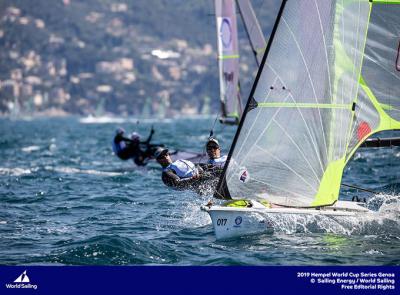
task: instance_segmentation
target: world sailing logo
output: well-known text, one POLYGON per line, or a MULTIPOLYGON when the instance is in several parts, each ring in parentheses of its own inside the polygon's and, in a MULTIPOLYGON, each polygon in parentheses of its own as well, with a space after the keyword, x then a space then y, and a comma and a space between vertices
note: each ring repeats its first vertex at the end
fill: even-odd
POLYGON ((247 170, 242 170, 239 174, 239 180, 243 183, 244 183, 248 182, 249 178, 249 174, 247 170))
POLYGON ((242 222, 242 217, 241 216, 237 216, 235 220, 236 227, 237 226, 239 226, 242 222))
POLYGON ((17 277, 13 282, 17 284, 12 284, 10 283, 6 284, 6 288, 9 289, 32 289, 36 290, 37 289, 37 285, 32 284, 31 285, 30 280, 27 274, 27 273, 26 269, 21 275, 17 277))
POLYGON ((13 281, 16 282, 22 282, 26 283, 25 282, 29 283, 30 282, 29 278, 26 273, 26 269, 16 280, 13 281))

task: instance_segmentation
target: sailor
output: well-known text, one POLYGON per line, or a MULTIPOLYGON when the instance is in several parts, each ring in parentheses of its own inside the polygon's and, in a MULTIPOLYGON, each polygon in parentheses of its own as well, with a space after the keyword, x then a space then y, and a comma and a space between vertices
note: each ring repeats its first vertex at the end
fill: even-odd
POLYGON ((226 161, 227 157, 226 155, 222 156, 221 157, 221 153, 220 146, 218 140, 212 137, 210 137, 206 145, 206 151, 209 158, 207 163, 212 166, 215 167, 220 168, 222 169, 226 161))
POLYGON ((147 164, 149 159, 153 158, 154 151, 154 147, 150 142, 154 133, 154 129, 152 128, 148 137, 145 141, 140 141, 141 137, 138 133, 134 132, 131 135, 131 142, 130 146, 131 156, 133 159, 135 164, 139 166, 143 166, 147 164))
POLYGON ((202 169, 191 162, 187 160, 178 160, 173 163, 169 152, 167 148, 158 147, 154 154, 158 163, 162 166, 163 170, 162 175, 162 180, 165 185, 177 188, 190 188, 190 186, 196 184, 200 179, 203 173, 202 169))
POLYGON ((127 143, 131 140, 123 135, 125 134, 125 130, 124 129, 120 127, 116 129, 115 135, 112 143, 112 147, 115 154, 122 160, 127 160, 131 157, 129 148, 127 143))
POLYGON ((150 142, 154 133, 154 129, 152 127, 149 136, 145 141, 140 141, 141 137, 137 132, 133 132, 129 138, 124 137, 125 130, 121 128, 118 128, 115 136, 113 142, 113 151, 120 159, 125 160, 132 158, 136 165, 141 166, 146 165, 149 159, 153 157, 154 150, 154 146, 150 142))

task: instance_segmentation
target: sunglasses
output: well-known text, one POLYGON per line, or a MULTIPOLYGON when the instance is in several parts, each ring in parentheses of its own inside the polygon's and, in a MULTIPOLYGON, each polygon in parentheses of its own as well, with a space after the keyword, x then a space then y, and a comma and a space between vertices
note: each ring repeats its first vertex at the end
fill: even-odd
POLYGON ((219 149, 219 146, 211 145, 212 146, 207 146, 207 150, 219 149))
POLYGON ((169 153, 165 153, 165 154, 159 156, 157 159, 164 159, 168 157, 169 155, 169 153))

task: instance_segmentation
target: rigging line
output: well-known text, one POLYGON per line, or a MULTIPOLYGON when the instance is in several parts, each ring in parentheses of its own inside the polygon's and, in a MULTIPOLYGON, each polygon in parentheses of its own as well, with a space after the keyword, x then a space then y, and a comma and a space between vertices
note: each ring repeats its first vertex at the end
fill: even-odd
POLYGON ((295 146, 308 165, 311 169, 311 170, 315 177, 318 182, 319 184, 320 182, 320 180, 317 175, 315 171, 305 155, 304 154, 303 152, 294 140, 279 123, 274 118, 273 120, 275 123, 284 133, 295 146))
MULTIPOLYGON (((364 36, 364 40, 362 44, 363 48, 362 54, 360 58, 360 62, 359 69, 356 86, 355 101, 358 102, 358 98, 361 90, 365 91, 365 87, 370 88, 364 83, 366 85, 362 85, 360 82, 361 79, 363 79, 362 72, 364 61, 365 56, 365 52, 368 40, 368 33, 372 8, 372 4, 370 4, 368 14, 368 22, 366 26, 365 31, 363 35, 364 36)), ((358 119, 357 115, 354 111, 351 116, 348 129, 348 133, 346 137, 344 156, 348 154, 349 145, 351 140, 352 135, 355 130, 356 126, 355 121, 356 123, 358 119), (354 127, 353 125, 354 122, 354 127)), ((361 9, 361 4, 359 1, 359 14, 357 32, 357 37, 359 34, 360 21, 361 9)), ((353 74, 356 67, 353 65, 353 74)), ((357 46, 358 44, 358 37, 357 39, 357 46)), ((359 110, 359 114, 362 112, 359 110)), ((370 92, 374 95, 372 91, 370 92)), ((369 97, 369 101, 371 100, 369 97)), ((356 49, 355 52, 356 55, 356 49)))
POLYGON ((345 187, 356 189, 362 191, 371 193, 377 195, 380 193, 372 190, 367 189, 352 185, 342 183, 341 185, 345 187))
POLYGON ((209 137, 212 137, 214 133, 215 125, 217 121, 221 114, 219 113, 217 113, 217 114, 214 121, 211 129, 210 130, 209 137))
MULTIPOLYGON (((283 80, 274 68, 269 64, 265 64, 265 66, 271 69, 272 71, 276 76, 272 84, 273 85, 279 80, 282 84, 283 85, 285 84, 283 80)), ((252 130, 260 114, 260 110, 259 112, 255 118, 252 125, 250 126, 249 130, 252 130)), ((272 90, 270 89, 269 89, 266 95, 266 100, 268 100, 268 98, 272 90)), ((248 132, 243 142, 246 142, 249 136, 250 132, 248 132)), ((241 153, 243 146, 239 149, 238 154, 240 154, 241 153)), ((291 93, 289 91, 289 94, 292 98, 294 102, 295 102, 293 97, 291 93)), ((279 107, 277 111, 274 115, 275 116, 280 109, 279 107)), ((284 100, 285 103, 287 99, 287 96, 284 100)), ((264 130, 265 130, 269 127, 267 126, 264 130)), ((258 141, 259 137, 257 140, 258 141)))
MULTIPOLYGON (((324 170, 323 165, 319 156, 319 154, 316 148, 317 146, 316 142, 315 142, 314 138, 311 134, 310 128, 309 127, 299 107, 297 107, 298 110, 306 128, 309 136, 312 142, 315 153, 319 161, 320 167, 323 174, 324 172, 324 170)), ((285 84, 283 81, 283 80, 278 74, 276 70, 269 64, 267 64, 267 68, 268 66, 278 78, 283 85, 285 84)), ((292 93, 290 92, 289 91, 289 96, 295 104, 296 103, 297 103, 292 93)))
MULTIPOLYGON (((337 29, 340 33, 340 28, 341 32, 345 32, 345 26, 343 18, 344 10, 345 5, 343 0, 341 2, 342 13, 341 17, 337 22, 337 29), (340 27, 341 24, 341 28, 340 27)), ((340 81, 338 77, 337 79, 338 79, 333 87, 335 88, 331 100, 333 100, 333 96, 334 94, 339 95, 339 91, 342 92, 340 93, 342 98, 341 102, 343 103, 344 91, 344 87, 340 84, 339 83, 340 81), (342 86, 340 90, 338 89, 340 85, 342 86)), ((335 51, 338 51, 335 45, 335 28, 333 29, 332 44, 333 48, 335 49, 334 54, 335 60, 338 53, 335 51)), ((341 36, 338 32, 339 36, 337 39, 342 43, 340 44, 345 44, 345 34, 341 34, 341 36)), ((335 7, 335 18, 339 18, 338 13, 338 9, 339 8, 335 7)), ((344 122, 340 121, 340 130, 343 130, 343 123, 344 122)), ((340 149, 342 143, 340 141, 340 149)), ((336 80, 336 76, 335 72, 335 81, 336 80)), ((333 70, 336 72, 336 70, 336 69, 333 70)), ((329 161, 329 157, 327 160, 329 161)), ((334 65, 335 68, 337 67, 334 65)))
POLYGON ((379 67, 386 72, 395 78, 395 79, 400 80, 400 78, 398 77, 393 73, 388 70, 374 59, 371 57, 367 55, 365 55, 365 58, 369 60, 377 66, 379 67))
MULTIPOLYGON (((309 136, 312 142, 312 145, 315 153, 318 159, 322 173, 324 173, 324 170, 323 165, 321 161, 321 158, 318 153, 317 147, 317 143, 316 143, 314 138, 311 133, 310 129, 302 113, 300 108, 298 106, 297 108, 298 110, 306 128, 309 136)), ((292 94, 290 92, 290 97, 291 97, 294 103, 296 103, 296 102, 292 94)))
MULTIPOLYGON (((320 158, 316 149, 316 145, 310 131, 309 127, 304 118, 300 109, 298 107, 298 110, 304 122, 308 132, 311 140, 313 143, 313 147, 320 164, 321 171, 324 172, 323 166, 320 158)), ((273 84, 275 83, 277 79, 283 84, 284 84, 282 79, 273 68, 270 64, 265 65, 270 68, 277 77, 275 79, 273 84)), ((251 127, 252 128, 257 120, 260 113, 258 113, 251 127)), ((296 102, 292 94, 289 91, 289 98, 290 96, 295 104, 296 102)), ((243 160, 239 164, 240 166, 243 162, 243 161, 247 159, 247 155, 250 155, 250 150, 249 152, 243 160)), ((247 141, 249 134, 250 133, 248 133, 244 141, 245 142, 247 141)), ((277 113, 277 111, 272 118, 274 119, 277 113)), ((268 130, 269 125, 264 129, 264 130, 268 130)), ((244 146, 242 146, 238 153, 240 153, 243 147, 244 146)), ((267 98, 271 91, 270 89, 267 95, 267 96, 267 98)), ((256 139, 256 143, 258 142, 260 137, 256 139)), ((261 136, 263 135, 265 131, 260 135, 261 136)), ((314 175, 316 175, 314 170, 313 169, 314 175)), ((279 107, 278 112, 280 109, 279 107)), ((285 101, 287 100, 286 98, 285 101)))
MULTIPOLYGON (((249 136, 254 126, 255 125, 260 114, 260 109, 256 116, 252 124, 249 129, 251 131, 249 132, 247 133, 245 138, 244 138, 243 142, 247 142, 249 136)), ((241 153, 244 146, 243 143, 242 145, 238 151, 238 155, 239 154, 241 153)), ((271 93, 271 89, 269 89, 267 94, 266 97, 267 99, 270 93, 271 93)), ((273 84, 277 81, 278 77, 276 77, 273 83, 273 84)), ((279 110, 280 109, 276 110, 279 111, 279 110)), ((257 87, 258 89, 258 84, 257 87)), ((267 64, 266 66, 268 66, 267 64)), ((250 97, 249 99, 251 99, 250 97)))
POLYGON ((256 147, 270 155, 271 157, 275 159, 286 167, 296 175, 306 184, 316 193, 317 193, 316 189, 309 183, 299 174, 296 171, 283 161, 281 160, 277 157, 272 154, 272 153, 265 149, 257 145, 256 146, 256 147))
MULTIPOLYGON (((241 166, 242 164, 247 158, 250 155, 253 148, 264 134, 267 130, 272 122, 273 118, 274 119, 281 109, 282 108, 277 108, 277 109, 274 114, 270 120, 267 124, 267 125, 254 142, 254 144, 249 150, 246 155, 238 164, 238 166, 241 166)), ((263 109, 259 109, 258 112, 259 112, 256 117, 252 125, 249 130, 251 130, 256 122, 259 115, 262 110, 263 109)), ((251 131, 247 133, 246 137, 243 142, 243 143, 247 142, 248 136, 250 135, 251 131)), ((238 153, 239 155, 244 147, 244 144, 242 144, 238 153)), ((229 181, 232 179, 233 175, 229 178, 228 182, 229 181)), ((288 97, 288 96, 284 99, 284 101, 285 103, 288 97)))
POLYGON ((325 50, 324 50, 326 58, 327 69, 328 75, 328 79, 330 94, 331 98, 333 96, 332 93, 332 86, 330 74, 331 73, 330 68, 330 64, 329 64, 327 47, 326 43, 326 39, 325 34, 323 28, 321 17, 318 5, 316 1, 317 0, 314 0, 315 5, 316 7, 320 25, 322 36, 324 47, 325 50))
MULTIPOLYGON (((266 182, 252 178, 253 181, 261 183, 267 186, 275 188, 288 193, 299 196, 299 197, 308 199, 310 198, 306 196, 298 193, 299 192, 293 192, 289 190, 285 189, 281 187, 278 187, 267 182, 266 182)), ((287 197, 286 198, 287 200, 287 197)))
MULTIPOLYGON (((341 97, 341 103, 344 103, 343 96, 344 98, 344 88, 339 78, 336 78, 336 74, 334 79, 339 81, 335 81, 334 89, 333 90, 331 100, 333 103, 333 99, 337 100, 337 97, 334 97, 334 95, 339 96, 340 93, 341 97), (340 85, 342 89, 338 89, 340 85)), ((341 25, 341 31, 343 32, 345 31, 344 20, 343 22, 344 6, 345 6, 343 0, 342 0, 340 5, 343 10, 340 19, 334 23, 337 23, 337 29, 340 33, 340 28, 339 28, 341 25)), ((336 48, 335 41, 335 27, 333 30, 332 42, 332 46, 336 49, 334 54, 335 58, 338 54, 337 51, 340 51, 336 48)), ((339 34, 338 32, 339 36, 337 39, 342 43, 340 44, 345 44, 345 34, 339 34)), ((338 13, 338 9, 336 6, 335 11, 335 18, 333 19, 339 18, 338 13)), ((342 120, 338 123, 340 124, 340 129, 338 130, 343 130, 343 124, 342 120)), ((342 147, 342 142, 340 137, 340 151, 342 147)), ((329 159, 330 155, 329 154, 327 158, 327 159, 329 163, 329 159)), ((335 101, 336 104, 339 101, 335 101)), ((330 125, 332 126, 332 122, 330 125)), ((335 71, 336 73, 336 68, 335 71)))
MULTIPOLYGON (((256 39, 251 37, 253 32, 257 32, 257 36, 260 30, 264 39, 264 35, 261 27, 257 20, 257 17, 254 10, 251 5, 250 1, 246 0, 248 4, 247 8, 248 8, 247 12, 251 19, 252 19, 251 26, 247 31, 248 31, 248 36, 249 42, 252 48, 255 55, 256 63, 259 68, 260 64, 260 55, 265 49, 266 45, 265 39, 260 53, 260 48, 257 48, 256 44, 255 40, 256 39)), ((244 18, 243 14, 241 13, 244 26, 247 27, 244 18)), ((239 5, 239 10, 241 11, 240 7, 239 5)), ((261 9, 257 11, 261 11, 262 7, 261 9)), ((240 2, 240 0, 237 1, 240 2)), ((264 2, 263 1, 262 6, 264 2)))
MULTIPOLYGON (((358 97, 360 90, 360 77, 362 77, 362 67, 363 59, 361 56, 360 61, 359 72, 358 74, 357 81, 358 82, 353 84, 352 89, 354 88, 354 84, 356 85, 355 94, 355 101, 359 102, 358 101, 358 97)), ((357 24, 357 32, 356 36, 359 36, 360 26, 361 8, 361 4, 359 1, 358 6, 359 6, 357 24)), ((353 125, 354 119, 358 120, 358 117, 354 118, 356 116, 352 115, 350 119, 349 125, 348 128, 353 132, 355 129, 356 124, 354 124, 354 130, 351 130, 353 125)), ((350 133, 346 138, 345 147, 345 152, 344 150, 345 155, 346 155, 349 143, 351 139, 352 133, 350 133)), ((366 41, 367 43, 368 26, 365 33, 364 50, 365 52, 366 41)), ((357 50, 354 50, 353 60, 356 60, 357 50)), ((358 49, 359 38, 357 38, 356 41, 356 48, 358 49)), ((355 64, 353 67, 353 71, 352 76, 354 76, 356 67, 355 64)), ((341 122, 341 127, 343 123, 344 122, 341 122)), ((361 110, 358 112, 361 113, 361 110)), ((343 101, 344 97, 342 97, 343 101)))
MULTIPOLYGON (((256 28, 256 26, 254 22, 251 23, 253 24, 249 27, 247 28, 249 29, 248 32, 250 33, 249 35, 249 39, 252 38, 250 37, 252 32, 253 32, 254 28, 256 28)), ((239 10, 241 15, 242 15, 242 12, 240 8, 240 5, 238 5, 239 10)), ((250 10, 250 13, 253 17, 254 20, 255 16, 253 12, 252 14, 250 10)), ((246 26, 244 21, 244 17, 242 17, 243 23, 246 28, 246 26)), ((241 0, 237 0, 239 1, 241 0)), ((251 44, 251 41, 250 42, 251 44)))
MULTIPOLYGON (((289 25, 286 21, 285 18, 281 18, 286 25, 289 31, 289 32, 292 36, 293 40, 296 44, 296 46, 298 49, 304 64, 311 84, 310 85, 312 88, 315 98, 317 104, 319 104, 319 103, 314 85, 308 65, 306 62, 304 55, 298 42, 295 35, 294 34, 289 25)), ((320 120, 323 136, 326 154, 327 159, 328 157, 328 150, 325 136, 325 132, 324 127, 322 122, 323 122, 320 110, 318 109, 320 120)))

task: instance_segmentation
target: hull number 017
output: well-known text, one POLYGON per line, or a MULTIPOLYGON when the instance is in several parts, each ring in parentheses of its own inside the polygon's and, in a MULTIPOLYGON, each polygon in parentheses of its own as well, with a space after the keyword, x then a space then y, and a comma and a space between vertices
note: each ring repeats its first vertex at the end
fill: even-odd
POLYGON ((225 226, 227 222, 227 219, 225 218, 220 218, 218 219, 217 220, 217 226, 225 226))

